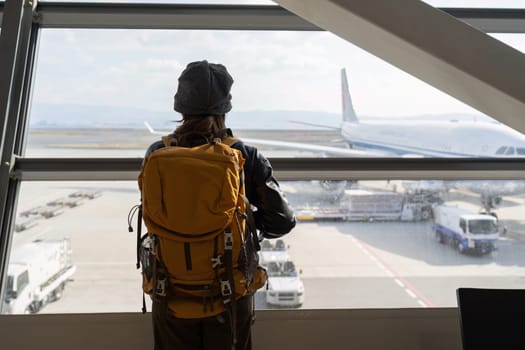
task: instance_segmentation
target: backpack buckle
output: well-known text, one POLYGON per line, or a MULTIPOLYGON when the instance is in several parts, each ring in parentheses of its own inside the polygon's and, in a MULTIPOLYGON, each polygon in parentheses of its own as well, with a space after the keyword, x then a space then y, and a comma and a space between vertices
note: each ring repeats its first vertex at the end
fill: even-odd
POLYGON ((156 287, 155 291, 156 295, 161 296, 166 296, 166 278, 165 277, 157 279, 156 287))
POLYGON ((233 248, 233 234, 229 228, 228 230, 230 231, 225 231, 224 234, 224 249, 227 250, 232 250, 233 248))
POLYGON ((224 297, 229 297, 232 293, 231 285, 230 284, 229 280, 222 280, 220 281, 221 285, 221 295, 224 297))
POLYGON ((222 256, 220 255, 216 257, 212 257, 211 260, 212 264, 212 268, 214 268, 214 269, 218 266, 223 264, 222 256))

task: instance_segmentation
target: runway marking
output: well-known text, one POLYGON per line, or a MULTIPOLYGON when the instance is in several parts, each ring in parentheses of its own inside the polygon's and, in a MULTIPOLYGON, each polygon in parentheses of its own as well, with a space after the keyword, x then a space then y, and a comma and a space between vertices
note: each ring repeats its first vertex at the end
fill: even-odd
POLYGON ((430 301, 423 293, 418 290, 412 285, 399 273, 372 250, 372 248, 365 243, 353 236, 350 236, 355 245, 359 247, 363 252, 379 265, 382 270, 386 271, 388 276, 393 278, 395 283, 399 285, 411 298, 415 299, 420 306, 425 307, 435 307, 435 304, 430 301))
POLYGON ((411 290, 407 289, 404 290, 412 297, 412 298, 417 299, 417 297, 411 290))
POLYGON ((395 277, 393 273, 386 268, 385 266, 378 262, 375 264, 381 269, 390 277, 395 277))
POLYGON ((394 280, 401 288, 405 288, 404 284, 398 279, 396 278, 394 278, 394 280))

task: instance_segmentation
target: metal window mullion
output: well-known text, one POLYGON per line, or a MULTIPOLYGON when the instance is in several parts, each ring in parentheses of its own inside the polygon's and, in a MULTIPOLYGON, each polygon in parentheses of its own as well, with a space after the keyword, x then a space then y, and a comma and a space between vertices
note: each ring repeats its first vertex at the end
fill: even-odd
POLYGON ((41 3, 38 8, 38 16, 36 17, 42 28, 111 28, 134 29, 190 29, 255 30, 320 30, 318 27, 278 6, 250 5, 199 5, 177 4, 156 4, 80 3, 41 3))
POLYGON ((0 300, 3 300, 3 284, 7 263, 7 257, 10 245, 10 239, 14 210, 16 203, 19 180, 10 176, 13 159, 13 154, 17 140, 20 113, 23 103, 28 103, 24 96, 24 88, 29 86, 29 79, 26 75, 28 71, 27 66, 31 34, 32 34, 33 2, 29 0, 23 1, 10 1, 5 4, 3 16, 2 29, 0 36, 0 83, 0 134, 1 138, 0 149, 0 276, 0 300))
MULTIPOLYGON (((280 180, 392 180, 396 179, 409 180, 440 179, 456 180, 463 179, 477 180, 525 179, 525 159, 451 159, 423 158, 419 159, 387 158, 270 158, 275 176, 280 180)), ((60 181, 121 180, 136 180, 142 162, 142 158, 17 158, 11 177, 26 181, 60 181)))
POLYGON ((477 8, 440 8, 445 12, 455 17, 484 32, 491 33, 525 33, 525 9, 515 9, 495 8, 489 9, 477 8))
POLYGON ((33 24, 29 30, 29 38, 26 43, 28 48, 23 48, 27 58, 25 62, 24 72, 20 87, 21 95, 19 109, 16 113, 18 116, 18 123, 15 137, 13 141, 13 148, 12 153, 18 157, 24 154, 24 150, 26 143, 26 136, 28 132, 29 124, 29 118, 31 106, 31 101, 32 87, 34 79, 34 71, 36 63, 38 51, 38 45, 40 29, 38 24, 33 24))
MULTIPOLYGON (((38 20, 43 28, 116 28, 139 29, 201 29, 260 30, 321 30, 321 29, 290 12, 278 6, 254 5, 207 5, 159 4, 72 3, 41 3, 38 8, 39 14, 38 20)), ((445 8, 439 9, 485 32, 516 33, 525 33, 525 9, 445 8)))

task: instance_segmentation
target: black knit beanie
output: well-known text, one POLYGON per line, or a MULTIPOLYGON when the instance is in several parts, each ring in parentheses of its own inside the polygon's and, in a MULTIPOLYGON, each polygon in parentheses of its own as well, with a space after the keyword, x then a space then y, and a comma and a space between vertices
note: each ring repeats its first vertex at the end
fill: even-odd
POLYGON ((228 72, 225 66, 218 64, 209 63, 206 60, 189 63, 178 79, 179 84, 174 99, 174 110, 185 115, 220 115, 225 114, 230 111, 232 107, 230 90, 233 83, 233 79, 228 72))

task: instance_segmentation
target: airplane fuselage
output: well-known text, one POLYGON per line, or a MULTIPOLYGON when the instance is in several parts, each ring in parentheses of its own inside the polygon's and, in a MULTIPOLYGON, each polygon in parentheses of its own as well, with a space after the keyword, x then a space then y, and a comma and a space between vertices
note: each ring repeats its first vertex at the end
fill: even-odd
POLYGON ((429 157, 521 157, 525 156, 525 136, 518 132, 502 124, 493 122, 471 121, 435 121, 399 120, 363 121, 356 122, 343 122, 341 131, 344 138, 350 143, 353 148, 379 152, 383 152, 387 155, 398 156, 406 156, 415 155, 429 157))

